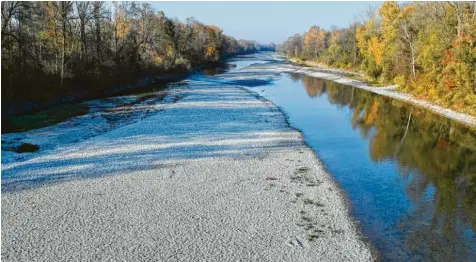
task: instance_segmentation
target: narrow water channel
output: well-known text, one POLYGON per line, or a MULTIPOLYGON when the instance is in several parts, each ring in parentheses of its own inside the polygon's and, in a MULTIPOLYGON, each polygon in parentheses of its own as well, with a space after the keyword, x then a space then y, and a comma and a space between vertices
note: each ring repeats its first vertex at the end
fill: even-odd
POLYGON ((396 100, 330 81, 293 73, 283 73, 269 85, 250 88, 280 107, 287 115, 292 126, 302 131, 307 144, 313 148, 328 170, 348 196, 352 210, 365 235, 377 249, 383 261, 469 261, 475 258, 476 250, 476 131, 425 110, 396 100))

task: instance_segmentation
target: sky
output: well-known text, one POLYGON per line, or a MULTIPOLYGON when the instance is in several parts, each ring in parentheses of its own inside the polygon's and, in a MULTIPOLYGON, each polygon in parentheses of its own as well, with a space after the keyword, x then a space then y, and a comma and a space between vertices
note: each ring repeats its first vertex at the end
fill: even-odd
POLYGON ((224 33, 238 39, 255 40, 263 44, 273 42, 277 44, 281 43, 290 36, 296 33, 302 33, 306 31, 313 25, 317 25, 325 29, 329 29, 334 25, 341 28, 349 26, 352 22, 359 20, 360 16, 370 5, 374 6, 378 6, 383 2, 150 2, 155 10, 160 10, 164 11, 165 15, 170 18, 177 18, 182 21, 189 17, 194 17, 201 22, 205 24, 215 25, 223 29, 224 33))

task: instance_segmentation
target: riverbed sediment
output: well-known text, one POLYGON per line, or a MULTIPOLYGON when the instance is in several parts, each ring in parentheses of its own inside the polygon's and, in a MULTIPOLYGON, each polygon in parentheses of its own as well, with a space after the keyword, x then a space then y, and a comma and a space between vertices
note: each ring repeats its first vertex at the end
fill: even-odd
MULTIPOLYGON (((140 260, 177 261, 371 261, 375 259, 368 244, 362 238, 351 217, 343 195, 310 148, 306 146, 300 133, 288 125, 282 112, 274 105, 237 86, 220 84, 216 85, 200 79, 193 79, 171 87, 169 91, 183 99, 160 108, 161 112, 133 124, 127 125, 79 143, 62 147, 22 162, 16 162, 2 166, 2 245, 2 260, 9 261, 111 260, 136 261, 140 260)), ((144 110, 155 105, 144 105, 144 110)))

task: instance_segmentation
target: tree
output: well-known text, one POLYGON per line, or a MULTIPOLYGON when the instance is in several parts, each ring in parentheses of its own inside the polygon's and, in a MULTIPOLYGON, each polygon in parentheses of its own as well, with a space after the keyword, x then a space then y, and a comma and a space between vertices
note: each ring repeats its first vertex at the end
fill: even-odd
POLYGON ((402 34, 402 38, 407 44, 410 51, 410 57, 411 71, 413 80, 416 80, 416 46, 415 46, 418 35, 418 30, 416 25, 414 12, 416 11, 415 6, 409 5, 404 8, 400 16, 400 24, 403 32, 402 34))
POLYGON ((76 3, 76 7, 79 20, 80 28, 81 50, 80 58, 81 60, 85 60, 87 63, 87 45, 86 26, 93 17, 93 14, 91 8, 90 2, 84 1, 79 1, 77 2, 76 3))
POLYGON ((327 47, 327 32, 317 26, 312 26, 304 36, 304 47, 307 53, 311 55, 316 59, 324 52, 327 47))
MULTIPOLYGON (((73 18, 71 15, 73 2, 69 1, 63 1, 54 6, 59 9, 57 13, 59 15, 59 19, 61 26, 61 35, 62 41, 61 46, 62 50, 61 61, 61 69, 60 73, 61 85, 63 82, 64 78, 65 66, 65 62, 67 61, 66 54, 67 43, 67 37, 72 32, 68 31, 70 27, 69 23, 73 18)), ((71 37, 68 38, 70 41, 71 37)))

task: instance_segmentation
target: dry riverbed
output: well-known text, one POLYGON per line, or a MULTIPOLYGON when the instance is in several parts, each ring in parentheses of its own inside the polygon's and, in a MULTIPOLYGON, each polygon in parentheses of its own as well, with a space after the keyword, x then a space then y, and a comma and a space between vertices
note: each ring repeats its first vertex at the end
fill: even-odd
MULTIPOLYGON (((344 196, 311 150, 304 143, 301 134, 289 126, 283 113, 271 103, 240 87, 212 84, 202 79, 193 79, 170 88, 169 94, 182 98, 174 103, 161 105, 157 114, 76 144, 68 145, 20 162, 7 163, 2 166, 2 261, 83 261, 87 260, 112 261, 370 261, 375 259, 368 244, 362 239, 348 211, 344 196)), ((156 105, 144 105, 143 110, 156 109, 156 105)))

